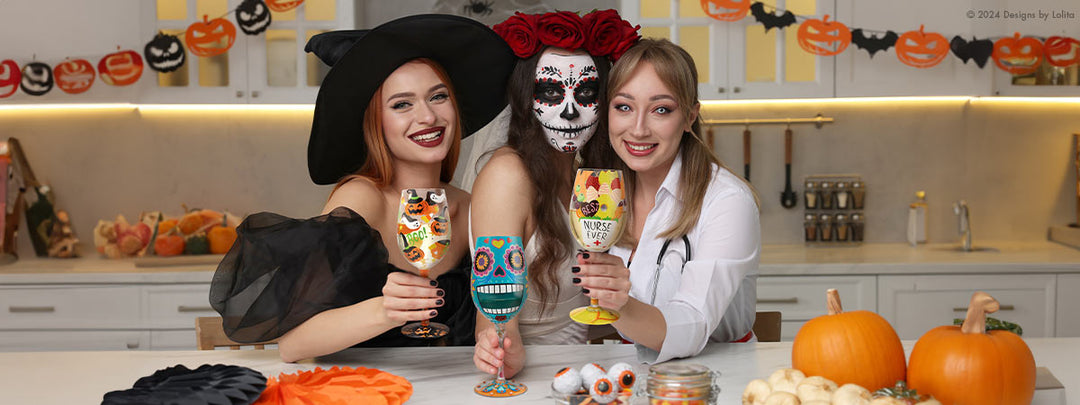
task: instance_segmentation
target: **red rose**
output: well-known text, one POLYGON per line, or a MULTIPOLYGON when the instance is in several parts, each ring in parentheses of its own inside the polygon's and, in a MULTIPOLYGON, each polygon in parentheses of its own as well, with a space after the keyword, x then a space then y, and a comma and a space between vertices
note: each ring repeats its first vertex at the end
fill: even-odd
POLYGON ((629 49, 641 38, 637 31, 641 26, 631 26, 627 21, 621 28, 620 38, 618 43, 615 46, 611 53, 610 57, 612 61, 616 61, 629 49))
POLYGON ((540 42, 545 45, 563 48, 570 50, 578 49, 583 45, 585 36, 584 22, 578 14, 566 11, 559 11, 561 12, 547 13, 540 17, 537 23, 540 42))
POLYGON ((610 55, 622 38, 624 26, 629 27, 629 23, 621 18, 616 10, 608 10, 594 11, 584 16, 583 19, 586 29, 586 40, 584 45, 586 49, 591 55, 600 56, 610 55))
POLYGON ((526 58, 530 57, 540 50, 541 46, 540 40, 536 34, 538 17, 534 15, 528 15, 518 12, 505 21, 492 27, 492 28, 512 49, 516 56, 522 58, 526 58))

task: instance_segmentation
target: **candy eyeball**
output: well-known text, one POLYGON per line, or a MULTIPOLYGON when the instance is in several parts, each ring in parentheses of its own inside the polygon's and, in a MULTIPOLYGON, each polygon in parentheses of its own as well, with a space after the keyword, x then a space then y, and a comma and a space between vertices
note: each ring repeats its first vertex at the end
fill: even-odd
POLYGON ((609 379, 614 382, 619 390, 632 389, 636 380, 636 376, 631 365, 621 362, 615 364, 610 367, 607 374, 609 379))
POLYGON ((619 391, 614 383, 607 377, 600 377, 591 385, 589 390, 591 398, 599 404, 605 404, 613 402, 618 396, 619 391))
POLYGON ((558 371, 555 375, 553 382, 553 388, 557 391, 563 394, 570 395, 578 393, 582 388, 583 383, 581 375, 577 369, 571 367, 567 367, 558 371))
POLYGON ((591 387, 598 378, 607 377, 607 373, 604 368, 595 363, 589 363, 581 368, 580 374, 586 387, 591 387))

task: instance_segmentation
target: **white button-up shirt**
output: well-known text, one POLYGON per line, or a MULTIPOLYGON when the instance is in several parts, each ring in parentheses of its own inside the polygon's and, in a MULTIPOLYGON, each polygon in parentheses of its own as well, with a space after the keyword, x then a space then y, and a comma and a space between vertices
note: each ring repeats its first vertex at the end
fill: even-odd
MULTIPOLYGON (((637 344, 640 361, 651 363, 698 354, 710 339, 723 342, 738 340, 749 333, 755 320, 756 286, 761 242, 759 212, 750 188, 737 175, 714 165, 697 225, 687 235, 690 246, 691 260, 685 261, 687 249, 681 237, 671 240, 665 254, 659 257, 665 240, 658 235, 670 228, 681 210, 679 177, 682 163, 680 153, 675 159, 655 197, 655 204, 646 219, 633 261, 629 266, 632 298, 659 308, 666 322, 666 337, 659 352, 637 344)), ((629 248, 616 246, 609 251, 626 262, 632 252, 629 248)))

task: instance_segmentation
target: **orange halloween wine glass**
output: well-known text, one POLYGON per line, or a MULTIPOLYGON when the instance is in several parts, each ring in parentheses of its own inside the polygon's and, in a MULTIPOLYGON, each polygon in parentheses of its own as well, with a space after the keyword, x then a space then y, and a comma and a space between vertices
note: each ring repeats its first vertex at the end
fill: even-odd
MULTIPOLYGON (((624 193, 622 172, 618 170, 581 168, 577 171, 573 187, 573 194, 569 206, 570 226, 575 238, 583 249, 592 252, 605 252, 620 238, 623 228, 623 217, 628 209, 624 193)), ((619 319, 618 312, 600 307, 597 299, 591 297, 589 306, 577 308, 571 311, 570 316, 576 322, 592 325, 600 325, 609 324, 619 319)))
MULTIPOLYGON (((439 263, 448 249, 451 239, 449 215, 445 191, 439 188, 402 189, 398 215, 397 241, 403 255, 418 272, 421 277, 429 278, 429 270, 439 263)), ((448 334, 449 329, 446 325, 426 320, 410 323, 402 327, 402 333, 409 337, 425 339, 440 338, 448 334)))

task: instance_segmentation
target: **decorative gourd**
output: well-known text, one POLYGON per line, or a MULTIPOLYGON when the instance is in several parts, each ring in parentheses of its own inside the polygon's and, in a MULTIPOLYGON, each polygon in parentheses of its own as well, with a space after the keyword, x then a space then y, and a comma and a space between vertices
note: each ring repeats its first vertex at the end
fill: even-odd
POLYGON ((118 46, 118 51, 113 53, 108 54, 100 60, 97 67, 102 81, 109 85, 118 86, 126 86, 134 83, 140 78, 143 71, 143 61, 141 56, 137 53, 131 50, 120 50, 118 46))
POLYGON ((792 366, 808 375, 824 376, 840 385, 854 383, 872 390, 892 386, 896 381, 905 379, 905 355, 898 335, 888 322, 880 316, 870 311, 843 312, 837 289, 828 289, 827 294, 828 314, 812 319, 801 328, 794 339, 792 351, 792 366))
POLYGON ((164 235, 164 234, 157 237, 154 243, 154 253, 159 256, 174 256, 182 254, 185 248, 185 242, 182 236, 174 235, 164 235))
POLYGON ((811 19, 801 23, 797 33, 798 43, 804 50, 815 55, 826 56, 836 55, 844 51, 851 41, 851 33, 845 24, 835 21, 828 21, 830 15, 825 15, 821 20, 811 19))
POLYGON ((199 233, 194 235, 188 236, 185 240, 184 254, 192 255, 203 254, 209 254, 209 241, 205 233, 199 233))
POLYGON ((225 225, 217 226, 210 229, 207 235, 210 253, 215 254, 224 254, 228 252, 233 245, 237 237, 236 229, 225 225))
POLYGON ((204 224, 202 216, 196 211, 194 212, 190 212, 186 214, 181 218, 176 226, 183 235, 190 235, 198 231, 204 224))
POLYGON ((1034 358, 1029 348, 1019 336, 1006 330, 985 331, 986 314, 999 310, 999 303, 985 292, 978 291, 973 294, 962 326, 940 326, 930 330, 917 341, 912 351, 907 377, 908 386, 923 393, 932 395, 945 405, 968 403, 985 405, 1028 404, 1033 399, 1036 374, 1034 358))
POLYGON ((1001 69, 1014 75, 1021 75, 1033 73, 1042 61, 1043 55, 1043 49, 1042 42, 1032 37, 1022 37, 1018 32, 1012 37, 1007 37, 999 39, 994 43, 992 57, 996 65, 1001 69))
POLYGON ((1044 50, 1047 62, 1054 66, 1061 67, 1067 67, 1075 64, 1080 63, 1080 41, 1070 37, 1052 36, 1046 39, 1044 46, 1044 50))
POLYGON ((706 15, 714 19, 722 21, 738 21, 745 17, 749 11, 752 1, 750 0, 700 0, 701 6, 706 15))
POLYGON ((21 77, 21 72, 17 63, 9 59, 7 60, 0 61, 0 98, 4 98, 13 95, 18 88, 21 77))
POLYGON ((928 68, 938 65, 950 53, 950 45, 948 40, 943 36, 937 33, 928 33, 924 32, 924 26, 920 25, 919 31, 910 31, 900 35, 895 45, 895 51, 898 58, 902 63, 918 68, 928 68))

